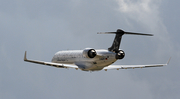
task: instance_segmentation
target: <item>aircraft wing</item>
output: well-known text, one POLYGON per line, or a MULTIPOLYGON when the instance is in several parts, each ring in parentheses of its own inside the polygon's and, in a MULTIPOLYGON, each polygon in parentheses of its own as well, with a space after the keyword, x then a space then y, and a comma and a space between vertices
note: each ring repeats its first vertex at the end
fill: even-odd
POLYGON ((106 71, 112 69, 117 69, 115 70, 124 69, 128 69, 141 68, 154 67, 160 67, 168 65, 171 58, 170 58, 166 64, 157 64, 143 65, 112 65, 102 68, 106 71))
POLYGON ((73 68, 78 69, 78 66, 76 66, 72 64, 73 65, 65 64, 61 64, 57 63, 47 62, 35 60, 30 60, 26 58, 26 53, 25 51, 24 60, 24 61, 33 63, 40 64, 44 65, 51 66, 59 68, 73 68))

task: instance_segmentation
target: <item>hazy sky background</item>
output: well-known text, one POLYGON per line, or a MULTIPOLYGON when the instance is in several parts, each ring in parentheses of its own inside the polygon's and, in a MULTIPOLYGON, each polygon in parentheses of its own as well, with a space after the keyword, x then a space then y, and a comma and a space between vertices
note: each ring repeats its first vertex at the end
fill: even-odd
POLYGON ((180 6, 179 8, 180 1, 176 0, 94 0, 15 0, 0 0, 0 64, 0 99, 53 99, 76 99, 80 98, 89 99, 169 99, 180 99, 180 60, 180 47, 179 43, 180 20, 180 6), (120 48, 124 50, 126 54, 125 58, 116 62, 115 64, 143 64, 166 63, 171 56, 172 58, 169 65, 161 68, 136 69, 100 71, 91 73, 73 69, 61 69, 35 64, 23 62, 24 52, 27 51, 27 57, 31 59, 50 61, 54 54, 55 53, 60 50, 75 49, 83 49, 87 47, 103 49, 107 49, 111 45, 115 35, 98 35, 97 32, 116 31, 118 28, 127 31, 155 34, 153 37, 138 36, 124 35, 122 41, 120 48))

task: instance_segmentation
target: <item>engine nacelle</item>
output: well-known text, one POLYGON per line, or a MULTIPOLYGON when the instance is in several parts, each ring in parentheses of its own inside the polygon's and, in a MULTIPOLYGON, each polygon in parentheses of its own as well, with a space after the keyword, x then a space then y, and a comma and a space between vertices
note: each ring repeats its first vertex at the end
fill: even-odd
POLYGON ((116 55, 116 59, 123 59, 125 56, 125 52, 123 50, 119 50, 118 54, 117 52, 116 55))
POLYGON ((87 49, 83 50, 83 56, 87 58, 94 58, 97 54, 95 50, 91 48, 85 48, 87 49))

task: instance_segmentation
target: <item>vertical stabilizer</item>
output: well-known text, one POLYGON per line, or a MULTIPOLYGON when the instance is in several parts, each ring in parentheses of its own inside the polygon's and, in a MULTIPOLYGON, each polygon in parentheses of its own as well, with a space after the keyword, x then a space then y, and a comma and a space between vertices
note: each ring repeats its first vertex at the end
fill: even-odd
POLYGON ((141 33, 127 32, 122 31, 124 30, 119 29, 115 32, 101 32, 97 34, 116 34, 115 39, 114 37, 114 41, 111 47, 107 49, 110 51, 117 53, 119 52, 119 49, 122 37, 124 34, 135 35, 139 35, 150 36, 154 36, 151 34, 145 34, 141 33))
POLYGON ((107 49, 110 51, 117 53, 119 52, 119 49, 122 37, 124 33, 124 31, 118 29, 115 36, 112 46, 109 48, 107 49))

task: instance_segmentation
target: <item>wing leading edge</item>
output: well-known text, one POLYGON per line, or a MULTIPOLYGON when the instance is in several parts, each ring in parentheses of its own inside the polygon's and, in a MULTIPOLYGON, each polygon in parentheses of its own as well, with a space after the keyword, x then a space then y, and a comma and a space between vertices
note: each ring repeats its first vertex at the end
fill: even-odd
POLYGON ((165 66, 169 64, 171 57, 166 64, 157 64, 143 65, 111 65, 104 68, 102 68, 106 71, 112 69, 117 69, 115 70, 124 69, 128 69, 141 68, 154 67, 160 67, 165 66))
POLYGON ((73 68, 78 69, 78 66, 71 65, 65 64, 61 64, 49 62, 40 61, 36 60, 31 60, 27 59, 26 55, 26 51, 25 50, 24 61, 33 63, 40 64, 44 65, 51 66, 59 68, 73 68))

